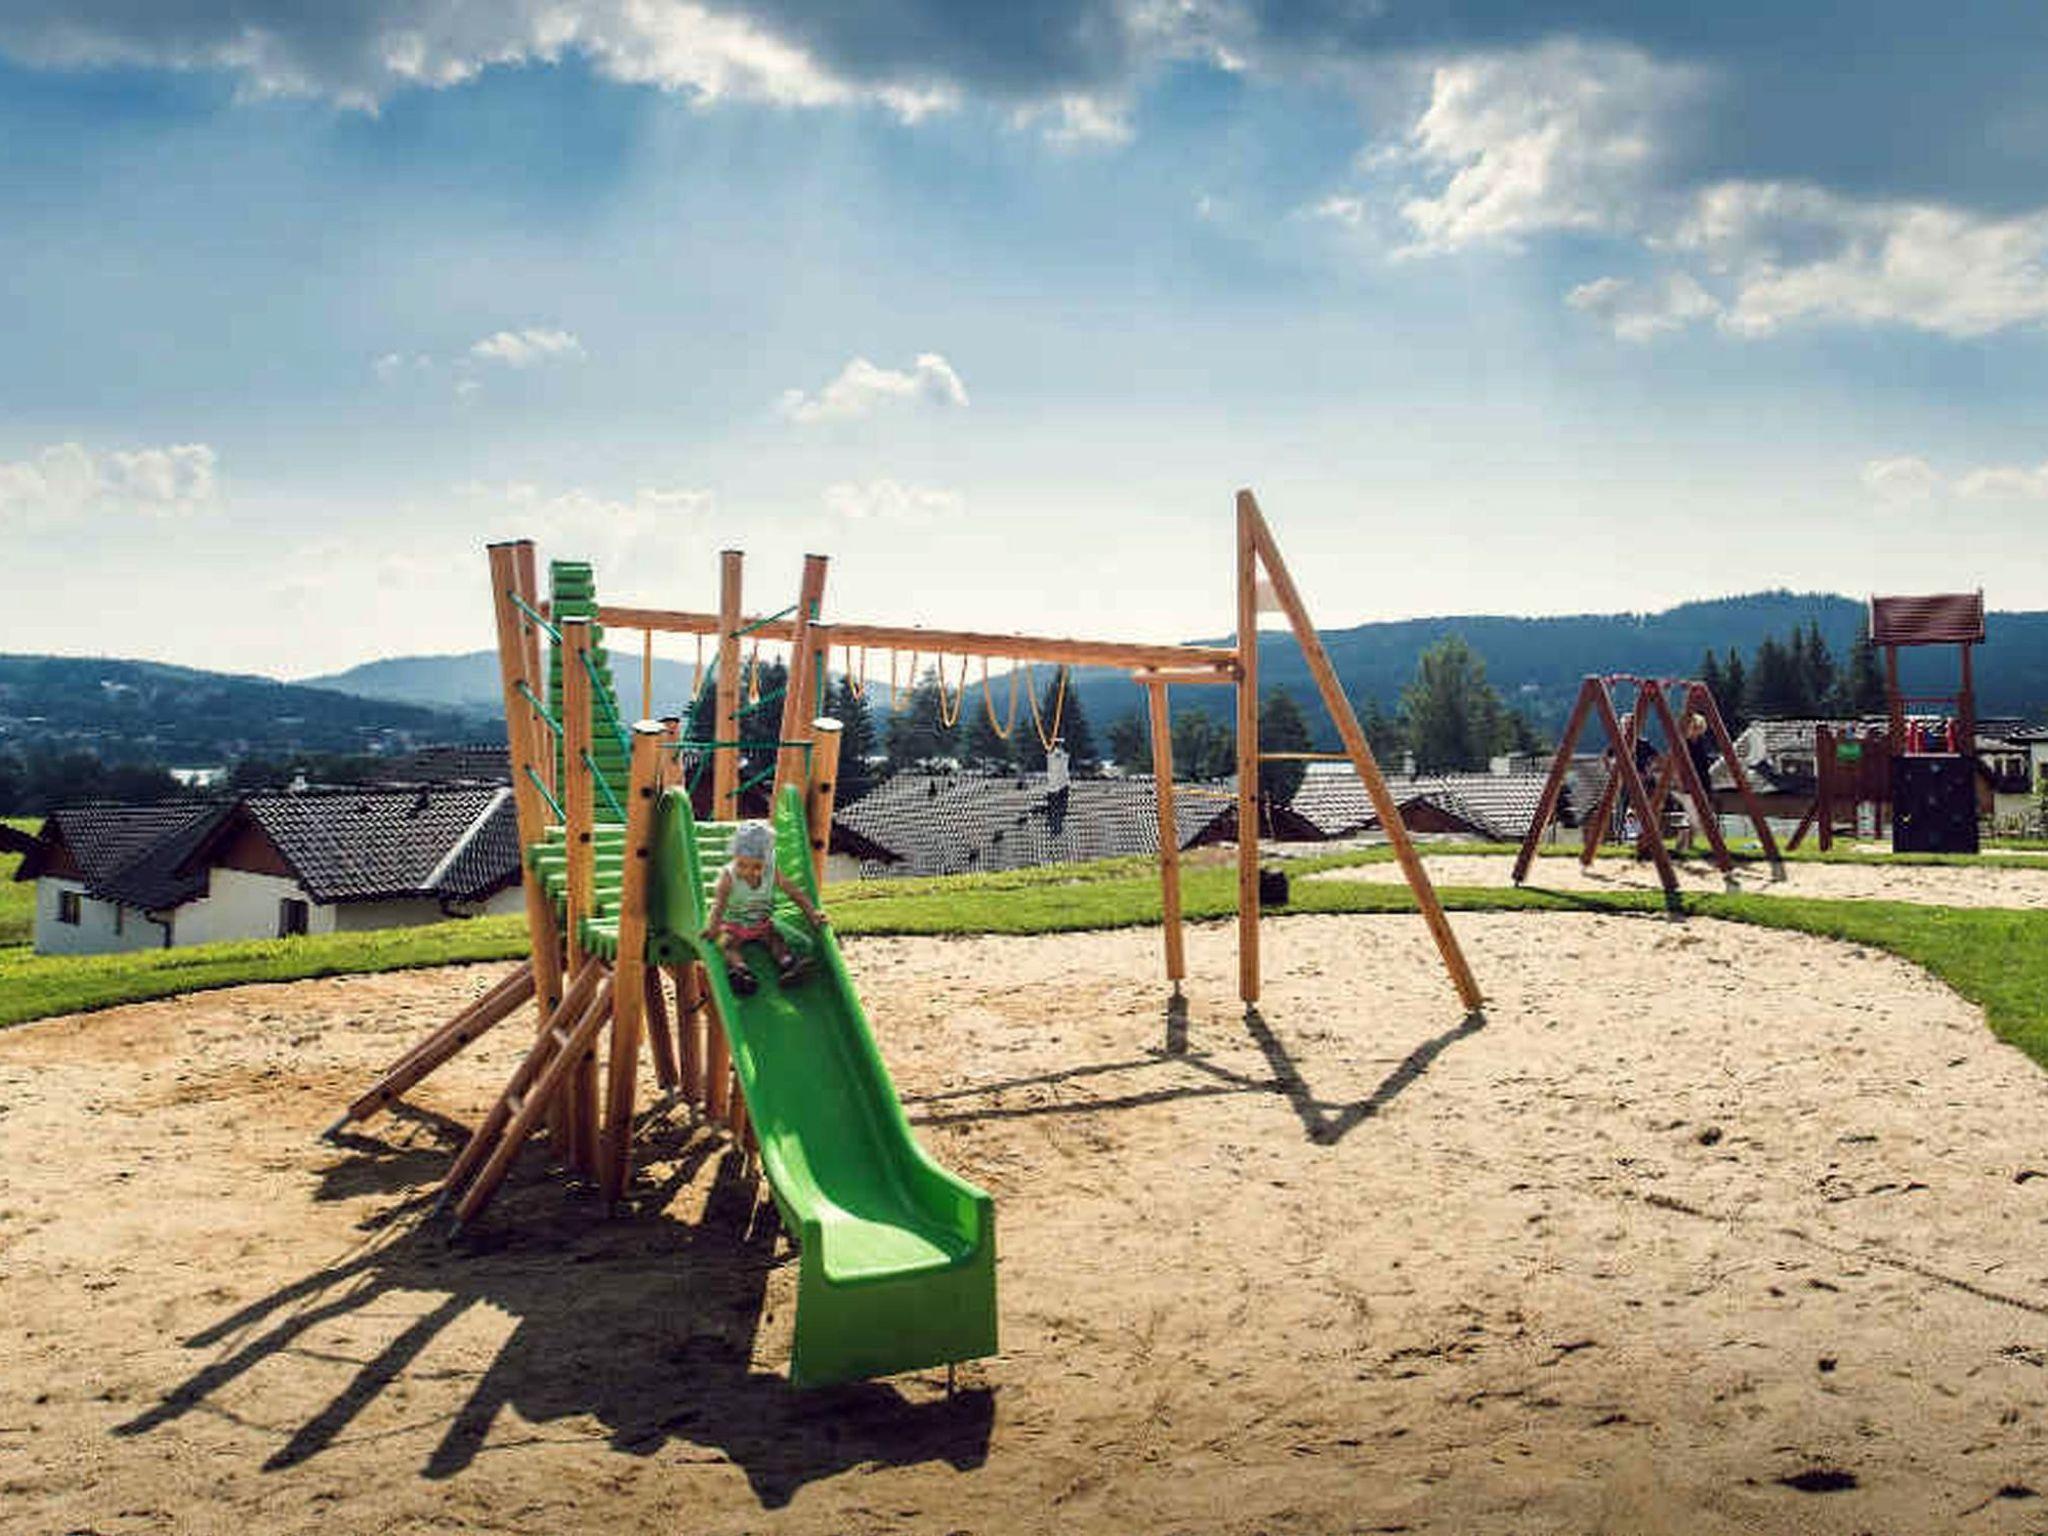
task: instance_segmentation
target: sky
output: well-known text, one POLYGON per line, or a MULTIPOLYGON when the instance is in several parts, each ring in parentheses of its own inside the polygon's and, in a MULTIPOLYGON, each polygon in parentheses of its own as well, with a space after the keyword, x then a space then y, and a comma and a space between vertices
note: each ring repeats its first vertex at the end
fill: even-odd
POLYGON ((1232 627, 1232 496, 1252 486, 1322 626, 1433 614, 1617 612, 1776 586, 1861 593, 1983 587, 1993 608, 2048 608, 2048 5, 1978 0, 1648 7, 1617 0, 1019 0, 997 8, 928 0, 410 0, 0 0, 0 650, 122 655, 296 678, 378 657, 488 646, 487 540, 533 536, 548 555, 593 559, 605 597, 693 609, 715 607, 717 550, 744 548, 751 607, 784 607, 806 550, 832 555, 828 618, 1152 640, 1220 636, 1232 627))

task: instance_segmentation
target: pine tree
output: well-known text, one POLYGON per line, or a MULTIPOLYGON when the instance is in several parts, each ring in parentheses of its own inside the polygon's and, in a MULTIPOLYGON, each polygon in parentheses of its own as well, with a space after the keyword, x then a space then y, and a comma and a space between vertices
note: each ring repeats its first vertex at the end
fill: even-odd
POLYGON ((856 692, 852 678, 842 675, 827 691, 826 714, 840 722, 842 727, 837 799, 840 804, 852 804, 874 787, 876 770, 869 760, 877 754, 877 735, 872 715, 865 698, 856 692))
POLYGON ((942 704, 941 686, 936 669, 927 669, 911 690, 903 712, 892 717, 889 726, 886 749, 892 773, 934 759, 954 756, 957 725, 947 726, 945 716, 952 695, 947 691, 942 704))
POLYGON ((1884 677, 1879 664, 1876 648, 1867 633, 1859 633, 1852 645, 1843 683, 1844 703, 1848 714, 1858 716, 1877 714, 1885 710, 1887 701, 1884 677))
POLYGON ((1747 687, 1746 711, 1753 718, 1791 718, 1805 712, 1802 702, 1803 678, 1788 647, 1773 636, 1766 636, 1757 648, 1747 687))
MULTIPOLYGON (((1268 690, 1261 701, 1259 725, 1259 743, 1262 752, 1299 752, 1309 750, 1311 739, 1305 719, 1290 693, 1282 687, 1268 690)), ((1273 803, 1289 805, 1306 775, 1307 763, 1298 761, 1278 761, 1261 765, 1259 778, 1262 790, 1273 803)))
POLYGON ((1401 707, 1404 727, 1421 772, 1459 771, 1486 768, 1499 733, 1503 706, 1498 694, 1487 681, 1484 662, 1459 635, 1451 634, 1421 655, 1413 681, 1404 689, 1401 707))
POLYGON ((1738 651, 1732 645, 1727 654, 1724 672, 1725 696, 1717 701, 1721 704, 1724 723, 1732 736, 1741 732, 1749 722, 1747 673, 1738 651))
POLYGON ((1128 772, 1143 772, 1149 770, 1151 759, 1149 729, 1143 717, 1133 708, 1112 721, 1107 731, 1107 743, 1110 760, 1128 772))
POLYGON ((968 766, 986 771, 1003 772, 1013 769, 1021 742, 1030 729, 1020 691, 1015 709, 1009 708, 1008 684, 998 688, 991 684, 985 693, 979 686, 969 689, 963 708, 961 757, 968 766), (1007 740, 998 729, 999 724, 1011 732, 1007 740), (995 710, 997 718, 991 718, 991 709, 995 710))
POLYGON ((1698 674, 1698 680, 1715 701, 1725 720, 1730 714, 1725 678, 1720 661, 1715 652, 1710 648, 1704 653, 1698 674))
POLYGON ((1235 771, 1235 733, 1229 724, 1220 723, 1201 706, 1176 712, 1170 725, 1177 776, 1200 780, 1218 779, 1230 776, 1235 771))
POLYGON ((1376 697, 1367 701, 1361 726, 1374 757, 1384 763, 1396 761, 1406 745, 1399 719, 1388 712, 1376 697))
POLYGON ((1806 672, 1806 691, 1816 715, 1837 711, 1841 705, 1837 664, 1816 620, 1810 620, 1804 648, 1804 661, 1806 672))
POLYGON ((1795 624, 1784 647, 1788 672, 1786 714, 1805 716, 1815 713, 1815 704, 1810 695, 1810 681, 1805 632, 1795 624))
MULTIPOLYGON (((1047 734, 1057 730, 1057 743, 1066 749, 1072 770, 1080 774, 1099 770, 1101 761, 1100 752, 1078 695, 1072 687, 1068 669, 1062 667, 1047 684, 1039 700, 1039 720, 1047 734)), ((1034 771, 1044 771, 1047 753, 1034 730, 1030 739, 1021 744, 1020 755, 1023 765, 1034 771)))

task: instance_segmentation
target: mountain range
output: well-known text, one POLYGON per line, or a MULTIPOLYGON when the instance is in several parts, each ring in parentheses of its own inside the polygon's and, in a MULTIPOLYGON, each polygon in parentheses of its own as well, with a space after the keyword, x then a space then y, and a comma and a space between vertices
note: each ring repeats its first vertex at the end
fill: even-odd
MULTIPOLYGON (((1762 640, 1817 624, 1839 665, 1867 624, 1866 604, 1840 595, 1773 591, 1683 604, 1660 612, 1531 618, 1490 615, 1451 616, 1364 624, 1321 634, 1353 704, 1362 712, 1373 702, 1392 712, 1423 651, 1451 634, 1461 635, 1486 662, 1490 681, 1544 733, 1560 728, 1583 676, 1596 671, 1691 677, 1709 649, 1723 657, 1733 647, 1747 665, 1762 640)), ((309 686, 495 718, 499 691, 495 652, 481 651, 456 655, 392 658, 305 681, 309 686)), ((1978 708, 1981 715, 2048 716, 2048 612, 2022 611, 1988 615, 1988 643, 1976 653, 1978 708)), ((1097 729, 1127 710, 1143 708, 1142 690, 1117 669, 1085 668, 1075 673, 1071 689, 1097 729)), ((1314 685, 1297 644, 1285 632, 1264 632, 1259 643, 1262 684, 1287 689, 1305 703, 1314 698, 1314 685)), ((1903 652, 1901 673, 1910 692, 1952 691, 1957 666, 1953 649, 1903 652)), ((654 664, 653 713, 677 713, 693 687, 692 667, 658 658, 654 664)), ((614 653, 613 665, 625 706, 637 712, 640 706, 640 656, 614 653)), ((1185 689, 1176 702, 1222 715, 1231 709, 1226 698, 1185 689)), ((1334 735, 1311 708, 1321 745, 1330 745, 1334 735)), ((998 708, 1005 703, 1004 672, 994 672, 998 708)), ((1213 637, 1193 644, 1229 644, 1213 637)))

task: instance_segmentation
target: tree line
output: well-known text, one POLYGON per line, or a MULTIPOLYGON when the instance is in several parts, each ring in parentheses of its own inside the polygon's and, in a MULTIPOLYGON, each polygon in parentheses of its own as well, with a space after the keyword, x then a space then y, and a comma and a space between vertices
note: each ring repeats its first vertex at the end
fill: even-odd
POLYGON ((1867 635, 1858 635, 1845 663, 1838 664, 1815 620, 1803 628, 1795 626, 1785 640, 1766 634, 1746 664, 1733 646, 1721 657, 1710 649, 1703 656, 1698 679, 1710 690, 1732 734, 1758 718, 1850 718, 1881 713, 1886 707, 1885 683, 1875 647, 1867 635))

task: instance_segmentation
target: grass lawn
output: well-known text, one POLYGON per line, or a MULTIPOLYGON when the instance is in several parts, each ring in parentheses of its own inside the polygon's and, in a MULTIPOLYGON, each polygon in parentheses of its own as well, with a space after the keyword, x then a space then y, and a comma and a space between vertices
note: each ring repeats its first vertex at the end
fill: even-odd
MULTIPOLYGON (((34 883, 14 883, 13 876, 20 863, 20 855, 0 852, 0 949, 30 942, 33 936, 34 883)), ((0 818, 9 827, 32 834, 40 830, 41 822, 39 818, 0 818)))
MULTIPOLYGON (((108 956, 36 958, 25 949, 0 949, 0 1024, 235 984, 510 958, 526 951, 523 919, 509 917, 452 922, 383 932, 258 941, 108 956)), ((1689 892, 1682 900, 1687 914, 1802 932, 1881 948, 1922 966, 1986 1012, 1993 1031, 2048 1066, 2048 911, 1945 908, 1915 904, 1689 892)), ((951 935, 981 933, 1030 934, 1145 926, 1160 922, 1160 890, 1151 860, 1123 859, 1088 865, 834 887, 829 896, 835 924, 844 934, 951 935)), ((1452 911, 1594 911, 1659 917, 1664 899, 1656 892, 1557 893, 1444 885, 1440 895, 1452 911)), ((1296 881, 1289 912, 1412 912, 1413 900, 1403 885, 1296 881)), ((1183 909, 1191 921, 1224 919, 1235 911, 1235 868, 1197 857, 1184 868, 1183 909)), ((1295 861, 1296 872, 1389 858, 1389 850, 1373 849, 1295 861)))

